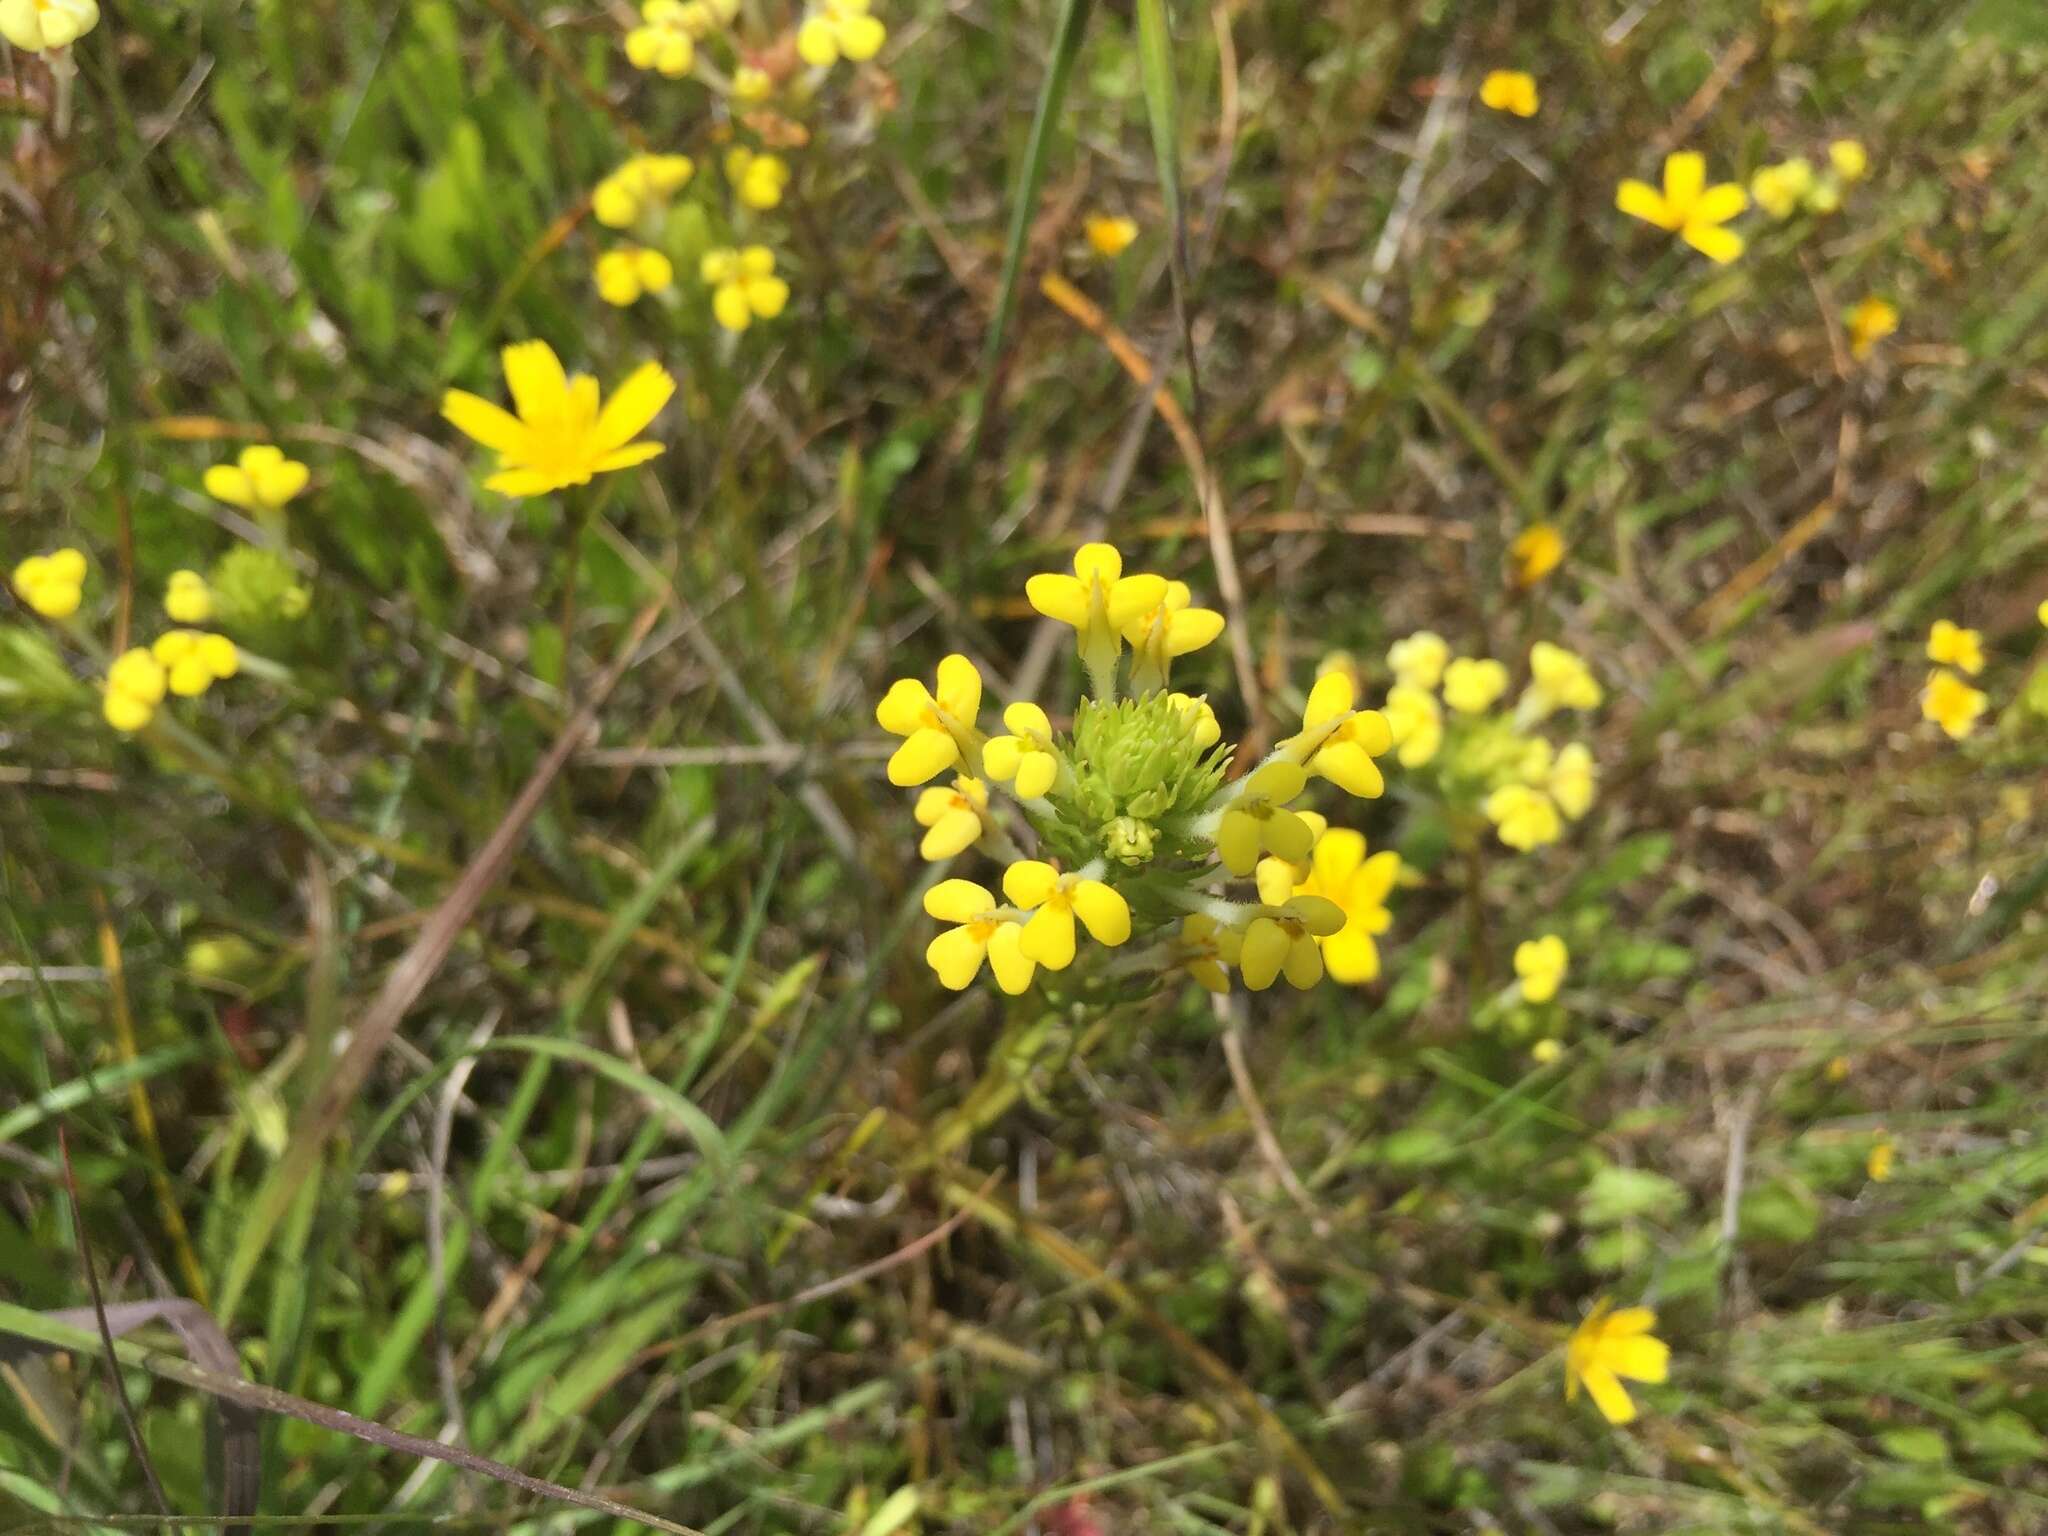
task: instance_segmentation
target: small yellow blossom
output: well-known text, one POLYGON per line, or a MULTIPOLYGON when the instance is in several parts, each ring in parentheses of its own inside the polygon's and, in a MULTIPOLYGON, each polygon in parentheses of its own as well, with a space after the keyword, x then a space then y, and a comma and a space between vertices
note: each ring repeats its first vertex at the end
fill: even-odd
POLYGON ((931 862, 949 858, 972 846, 982 835, 988 802, 988 791, 979 781, 964 775, 956 777, 951 787, 929 786, 923 790, 912 812, 917 823, 928 829, 920 844, 920 856, 931 862))
POLYGON ((694 62, 696 36, 701 35, 695 24, 702 7, 694 8, 677 0, 646 0, 641 9, 642 24, 626 33, 625 48, 630 63, 637 69, 657 72, 668 78, 679 78, 688 74, 694 62))
POLYGON ((606 303, 623 308, 633 304, 646 294, 664 292, 674 285, 674 268, 669 258, 660 251, 645 246, 621 246, 603 253, 594 265, 594 279, 599 295, 606 303))
POLYGON ((1000 989, 1013 996, 1028 989, 1038 964, 1021 952, 1022 925, 1000 905, 986 888, 965 879, 948 879, 933 886, 924 896, 924 909, 934 918, 958 925, 932 939, 925 957, 944 987, 957 992, 971 985, 986 959, 1000 989))
POLYGON ((2048 599, 2043 599, 2036 609, 2037 620, 2043 627, 2048 627, 2048 599))
POLYGON ((1550 1065, 1561 1059, 1563 1052, 1563 1043, 1553 1037, 1537 1040, 1530 1048, 1530 1054, 1533 1060, 1540 1065, 1550 1065))
POLYGON ((936 671, 936 694, 912 677, 896 680, 876 707, 876 719, 883 729, 905 739, 886 765, 890 782, 900 787, 915 787, 958 765, 966 764, 970 771, 981 747, 975 725, 982 692, 982 680, 970 659, 957 653, 943 657, 936 671))
POLYGON ((1483 803, 1483 812, 1495 826, 1503 844, 1523 852, 1555 842, 1562 836, 1563 827, 1556 803, 1543 791, 1524 784, 1512 783, 1494 789, 1483 803))
POLYGON ((757 211, 769 210, 779 205, 791 177, 789 164, 776 154, 755 151, 743 146, 736 146, 728 151, 724 161, 725 176, 742 204, 757 211))
POLYGON ((1851 1064, 1849 1058, 1843 1055, 1836 1055, 1827 1062, 1824 1071, 1825 1078, 1832 1083, 1838 1083, 1847 1079, 1851 1070, 1851 1064))
POLYGON ((797 52, 807 65, 827 69, 842 57, 855 63, 874 58, 886 40, 886 28, 870 13, 870 0, 821 0, 804 20, 797 34, 797 52))
POLYGON ((1508 554, 1511 579, 1516 587, 1526 589, 1539 583, 1562 563, 1566 550, 1566 544, 1560 531, 1552 523, 1535 523, 1524 530, 1510 543, 1508 554))
POLYGON ((1051 790, 1058 777, 1059 761, 1053 745, 1051 723, 1044 710, 1034 703, 1022 701, 1007 706, 1001 716, 1009 734, 991 737, 983 749, 984 769, 991 780, 1011 783, 1018 798, 1028 800, 1041 798, 1051 790))
POLYGON ((1861 141, 1845 138, 1830 142, 1827 151, 1830 163, 1842 181, 1852 183, 1862 179, 1868 174, 1869 162, 1867 152, 1861 141))
POLYGON ((1375 710, 1356 710, 1356 688, 1347 672, 1328 672, 1316 680, 1305 705, 1302 732, 1280 744, 1279 754, 1361 798, 1376 798, 1384 792, 1384 777, 1373 759, 1387 754, 1393 747, 1392 733, 1385 716, 1375 710))
POLYGON ((1973 732, 1979 718, 1988 707, 1988 698, 1984 692, 1971 686, 1955 673, 1947 670, 1937 670, 1930 675, 1921 700, 1923 718, 1938 724, 1951 739, 1962 740, 1973 732))
POLYGON ((45 555, 30 556, 19 563, 12 574, 12 590, 37 614, 48 619, 67 619, 79 609, 87 567, 85 556, 76 548, 64 547, 45 555))
POLYGON ((1175 964, 1186 970, 1193 979, 1206 990, 1219 995, 1227 994, 1229 990, 1228 976, 1224 968, 1224 931, 1215 918, 1204 914, 1193 914, 1184 919, 1175 946, 1175 964))
POLYGON ((1326 831, 1313 847, 1308 878, 1296 888, 1296 893, 1322 896, 1343 911, 1344 927, 1320 939, 1324 963, 1331 978, 1342 985, 1369 983, 1380 975, 1381 964, 1375 936, 1385 932, 1392 922, 1385 903, 1400 873, 1401 862, 1397 853, 1389 849, 1368 856, 1366 838, 1353 829, 1337 828, 1326 831))
POLYGON ((1185 719, 1192 718, 1192 739, 1197 748, 1205 751, 1221 740, 1221 728, 1213 709, 1204 697, 1175 692, 1167 695, 1185 719))
POLYGON ((1569 958, 1567 946, 1559 936, 1552 934, 1519 943, 1514 953, 1513 962, 1523 999, 1532 1004, 1546 1004, 1555 997, 1567 973, 1569 958))
POLYGON ((660 443, 634 440, 667 403, 675 388, 674 378, 654 362, 645 363, 620 385, 609 402, 601 404, 597 380, 587 375, 568 376, 553 349, 538 339, 506 347, 501 357, 516 415, 468 391, 450 390, 443 396, 442 415, 460 431, 499 455, 499 471, 484 481, 486 488, 509 496, 530 496, 589 482, 594 476, 643 463, 664 451, 660 443))
POLYGON ((1450 657, 1449 644, 1438 634, 1426 630, 1416 632, 1393 644, 1387 654, 1387 660, 1398 683, 1423 690, 1434 690, 1440 682, 1450 657))
POLYGON ((1419 768, 1432 761, 1441 747, 1444 735, 1442 710, 1435 696, 1425 688, 1398 682, 1388 693, 1383 713, 1388 723, 1397 761, 1405 768, 1419 768))
POLYGON ((1012 862, 1003 875, 1003 891, 1009 902, 1032 913, 1022 932, 1022 954, 1050 970, 1063 970, 1072 963, 1076 952, 1076 917, 1097 942, 1113 948, 1127 942, 1133 928, 1130 910, 1125 898, 1110 885, 1081 873, 1062 873, 1049 864, 1035 859, 1012 862))
POLYGON ((1451 661, 1445 671, 1443 682, 1444 702, 1461 714, 1479 714, 1490 708, 1506 691, 1509 680, 1505 666, 1497 660, 1460 657, 1451 661))
POLYGON ((1538 111, 1539 97, 1537 85, 1531 73, 1515 70, 1493 70, 1484 77, 1479 92, 1480 102, 1489 109, 1526 118, 1533 116, 1538 111))
POLYGON ((713 316, 726 331, 744 332, 755 319, 774 319, 785 309, 790 293, 787 282, 775 274, 776 260, 773 252, 764 246, 754 245, 739 249, 720 248, 704 253, 700 263, 700 278, 713 289, 713 316))
POLYGON ((1846 319, 1851 355, 1858 360, 1868 357, 1879 341, 1893 334, 1898 329, 1899 313, 1894 305, 1877 296, 1866 296, 1848 312, 1846 319))
POLYGON ((1576 654, 1547 641, 1537 641, 1530 652, 1531 681, 1517 709, 1517 723, 1526 726, 1547 717, 1559 709, 1588 710, 1598 707, 1604 696, 1600 685, 1586 662, 1576 654))
POLYGON ((114 660, 109 669, 104 691, 103 714, 108 724, 118 731, 132 733, 141 730, 148 724, 165 695, 167 680, 164 668, 148 649, 131 648, 114 660))
POLYGON ((1240 877, 1252 874, 1263 852, 1298 865, 1308 858, 1315 838, 1307 821, 1286 807, 1306 786, 1307 770, 1291 761, 1272 760, 1248 774, 1237 797, 1222 814, 1214 842, 1227 871, 1240 877))
POLYGON ((1809 196, 1814 185, 1814 170, 1809 160, 1796 156, 1780 164, 1760 168, 1751 179, 1750 192, 1758 206, 1772 219, 1781 221, 1789 218, 1809 196))
POLYGON ((1636 1417, 1636 1407, 1621 1382, 1622 1378, 1656 1385, 1668 1379, 1669 1347, 1650 1333, 1656 1322, 1656 1312, 1643 1306, 1609 1311, 1610 1301, 1603 1297, 1568 1339, 1565 1358, 1568 1401, 1583 1386, 1609 1424, 1626 1424, 1636 1417))
POLYGON ((185 629, 173 629, 159 636, 150 648, 150 654, 164 671, 169 692, 180 697, 192 697, 204 693, 213 682, 234 676, 239 669, 239 655, 233 643, 224 636, 185 629))
POLYGON ((1596 773, 1591 751, 1582 743, 1573 742, 1558 751, 1545 785, 1550 796, 1567 817, 1575 821, 1581 819, 1591 807, 1595 795, 1596 773))
POLYGON ((31 53, 66 47, 93 30, 100 18, 96 0, 0 0, 0 36, 17 49, 31 53))
POLYGON ((1123 575, 1122 555, 1112 544, 1088 542, 1075 553, 1072 573, 1035 573, 1026 582, 1026 598, 1036 612, 1076 629, 1079 653, 1102 697, 1109 697, 1124 632, 1145 615, 1162 606, 1167 593, 1166 579, 1156 574, 1123 575))
POLYGON ((1286 858, 1270 857, 1260 861, 1255 874, 1261 904, 1242 930, 1241 937, 1225 940, 1225 955, 1235 961, 1248 989, 1263 992, 1284 974, 1291 985, 1303 991, 1316 985, 1325 973, 1321 941, 1341 932, 1347 920, 1342 908, 1325 896, 1294 890, 1295 872, 1286 858))
POLYGON ((690 157, 678 154, 635 154, 597 184, 592 195, 592 215, 608 228, 629 229, 644 215, 686 185, 694 177, 695 166, 690 157))
POLYGON ((1133 243, 1140 231, 1136 221, 1130 217, 1096 213, 1087 216, 1084 221, 1084 230, 1087 241, 1096 254, 1106 259, 1114 259, 1133 243))
POLYGON ((1866 1160, 1866 1175, 1872 1182, 1884 1182, 1889 1180, 1893 1172, 1896 1155, 1895 1146, 1888 1137, 1878 1140, 1869 1150, 1866 1160))
POLYGON ((1979 676, 1985 666, 1981 632, 1961 627, 1946 619, 1939 619, 1932 625, 1926 647, 1927 658, 1936 664, 1953 666, 1970 676, 1979 676))
POLYGON ((1741 187, 1731 182, 1707 186, 1704 156, 1689 151, 1672 153, 1665 161, 1662 192, 1634 178, 1620 182, 1615 201, 1619 210, 1679 236, 1710 259, 1723 264, 1734 261, 1744 250, 1743 238, 1722 226, 1746 209, 1749 199, 1741 187))
POLYGON ((734 70, 732 78, 732 94, 737 101, 750 105, 765 101, 773 92, 774 84, 773 77, 765 70, 753 64, 741 64, 734 70))
POLYGON ((275 513, 300 494, 309 482, 309 471, 306 464, 287 458, 281 450, 271 445, 254 445, 242 451, 236 465, 216 465, 207 469, 202 480, 206 491, 219 500, 248 511, 275 513))
POLYGON ((203 576, 192 570, 177 570, 168 579, 163 605, 166 615, 176 623, 188 625, 206 623, 214 611, 212 594, 203 576))
POLYGON ((1193 606, 1191 590, 1185 582, 1167 580, 1159 601, 1122 627, 1123 638, 1131 645, 1134 655, 1133 691, 1141 694, 1164 686, 1172 659, 1206 647, 1221 634, 1226 624, 1221 612, 1193 606))

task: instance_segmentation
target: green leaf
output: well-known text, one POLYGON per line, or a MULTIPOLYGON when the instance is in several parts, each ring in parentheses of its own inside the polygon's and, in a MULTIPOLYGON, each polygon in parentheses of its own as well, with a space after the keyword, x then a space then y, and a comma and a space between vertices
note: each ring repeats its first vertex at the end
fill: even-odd
POLYGON ((1598 1171, 1578 1197, 1580 1221, 1589 1226, 1612 1226, 1631 1219, 1669 1217, 1684 1209, 1687 1197, 1677 1182, 1653 1171, 1608 1165, 1598 1171))
POLYGON ((1795 1243, 1808 1241, 1817 1230, 1819 1214, 1817 1200, 1804 1186, 1788 1179, 1779 1179, 1753 1189, 1744 1195, 1739 1210, 1739 1234, 1743 1239, 1795 1243))
POLYGON ((1937 1430, 1923 1426, 1911 1426, 1882 1433, 1878 1438, 1880 1446, 1891 1456, 1901 1461, 1924 1465, 1940 1464, 1948 1460, 1948 1447, 1945 1439, 1937 1430))
POLYGON ((1140 72, 1160 187, 1170 232, 1170 265, 1174 303, 1193 394, 1195 420, 1199 426, 1202 417, 1200 384, 1193 347, 1186 215, 1179 172, 1179 111, 1170 32, 1163 0, 1137 0, 1136 13, 1140 72))

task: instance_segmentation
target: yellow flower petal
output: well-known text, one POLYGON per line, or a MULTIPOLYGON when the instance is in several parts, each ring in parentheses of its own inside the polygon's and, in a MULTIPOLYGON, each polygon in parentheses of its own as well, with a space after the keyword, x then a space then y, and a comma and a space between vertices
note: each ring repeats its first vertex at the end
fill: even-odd
POLYGON ((650 361, 644 364, 619 385, 603 408, 596 421, 594 445, 601 453, 625 446, 648 426, 672 396, 676 387, 675 379, 658 364, 650 361))
POLYGON ((876 718, 879 725, 892 734, 906 737, 930 724, 929 716, 935 703, 922 683, 911 677, 894 681, 876 707, 876 718))
POLYGON ((1072 909, 1066 904, 1049 902, 1037 909, 1023 928, 1020 940, 1021 951, 1027 957, 1050 970, 1063 970, 1072 963, 1076 952, 1075 917, 1072 909))
POLYGON ((1024 799, 1036 799, 1048 794, 1057 780, 1058 761, 1049 753, 1035 752, 1023 758, 1018 765, 1014 787, 1018 796, 1024 799))
POLYGON ((1059 875, 1052 865, 1039 860, 1020 860, 1008 865, 1002 881, 1005 896, 1014 905, 1028 909, 1039 907, 1051 897, 1059 885, 1059 875))
POLYGON ((924 956, 947 990, 960 991, 971 985, 980 969, 988 947, 988 940, 977 933, 974 926, 963 926, 950 929, 936 936, 928 946, 924 956))
POLYGON ((1006 921, 998 926, 988 942, 988 958, 990 967, 1000 990, 1009 995, 1020 995, 1029 988, 1038 963, 1022 952, 1022 925, 1006 921))
POLYGON ((508 386, 519 417, 527 423, 560 418, 566 413, 568 402, 568 381, 561 362, 551 347, 544 341, 532 340, 507 346, 502 353, 502 362, 508 386))
POLYGON ((1105 946, 1120 946, 1128 940, 1132 931, 1131 913, 1125 898, 1112 887, 1101 881, 1083 880, 1075 884, 1072 894, 1073 910, 1092 937, 1105 946))
POLYGON ((887 765, 887 774, 891 783, 899 787, 913 787, 923 783, 959 763, 959 747, 948 731, 932 728, 922 728, 913 732, 892 755, 887 765))
POLYGON ((1033 609, 1044 616, 1080 630, 1087 622, 1089 607, 1088 588, 1077 578, 1057 573, 1040 573, 1027 578, 1026 597, 1033 609))
POLYGON ((1609 1423, 1619 1425, 1631 1422, 1636 1416, 1635 1404, 1612 1370, 1601 1364, 1591 1364, 1582 1373, 1583 1383, 1596 1406, 1609 1423))
POLYGON ((1619 211, 1668 231, 1678 228, 1679 221, 1673 217, 1662 195, 1649 185, 1639 180, 1628 179, 1621 182, 1617 188, 1616 205, 1619 211))
POLYGON ((973 881, 953 878, 938 882, 924 893, 923 906, 927 914, 942 921, 959 924, 971 923, 996 907, 995 897, 984 887, 973 881))
MULTIPOLYGON (((502 453, 516 448, 524 437, 525 429, 517 418, 499 406, 467 391, 452 388, 443 395, 441 415, 464 434, 486 447, 502 453)), ((218 496, 211 483, 213 471, 209 471, 209 491, 218 496)))
POLYGON ((1663 196, 1668 211, 1681 221, 1690 217, 1705 185, 1705 159, 1699 152, 1681 151, 1668 155, 1663 170, 1663 196))
POLYGON ((1686 242, 1718 264, 1728 264, 1739 258, 1745 249, 1745 242, 1740 235, 1719 226, 1688 223, 1684 228, 1681 236, 1686 242))

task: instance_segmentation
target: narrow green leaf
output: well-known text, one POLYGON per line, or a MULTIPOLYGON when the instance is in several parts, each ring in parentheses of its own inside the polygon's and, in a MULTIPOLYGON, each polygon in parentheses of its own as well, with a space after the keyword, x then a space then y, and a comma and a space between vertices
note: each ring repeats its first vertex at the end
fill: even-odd
POLYGON ((1203 419, 1202 398, 1192 336, 1187 223, 1179 169, 1179 110, 1170 31, 1164 0, 1137 0, 1136 12, 1141 80, 1161 191, 1170 234, 1170 271, 1175 310, 1190 380, 1194 420, 1198 430, 1203 419))

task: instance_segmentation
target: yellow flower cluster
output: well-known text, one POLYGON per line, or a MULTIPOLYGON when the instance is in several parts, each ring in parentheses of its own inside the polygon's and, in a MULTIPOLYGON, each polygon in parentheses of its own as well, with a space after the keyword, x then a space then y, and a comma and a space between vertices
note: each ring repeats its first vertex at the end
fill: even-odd
POLYGON ((1207 700, 1171 689, 1172 662, 1212 643, 1224 629, 1223 615, 1195 604, 1188 585, 1149 573, 1128 573, 1114 546, 1090 543, 1077 552, 1071 570, 1031 576, 1025 595, 1038 614, 1073 629, 1090 688, 1063 732, 1039 704, 1019 700, 1003 710, 1001 733, 985 735, 979 723, 983 681, 971 660, 957 653, 941 660, 931 687, 914 677, 896 680, 876 707, 877 722, 900 741, 885 770, 892 785, 923 788, 914 809, 925 859, 949 859, 978 848, 1005 862, 999 893, 967 879, 943 879, 925 895, 926 912, 949 926, 930 943, 926 957, 943 986, 962 990, 988 965, 1001 991, 1022 993, 1041 971, 1063 973, 1079 958, 1081 931, 1100 947, 1128 950, 1115 964, 1118 976, 1189 976, 1209 989, 1227 989, 1229 966, 1255 991, 1282 978, 1306 988, 1326 974, 1350 984, 1379 975, 1377 939, 1390 925, 1386 902, 1400 869, 1395 853, 1369 854, 1363 837, 1295 804, 1315 778, 1369 799, 1385 788, 1375 759, 1392 749, 1391 730, 1378 712, 1358 709, 1351 680, 1334 672, 1319 678, 1306 699, 1300 728, 1239 779, 1228 780, 1231 752, 1207 700), (1233 880, 1250 880, 1253 890, 1241 899, 1225 894, 1233 880))
POLYGON ((1942 618, 1932 625, 1926 647, 1926 657, 1938 667, 1930 674, 1921 696, 1922 717, 1938 725, 1952 741, 1969 737, 1989 705, 1987 694, 1964 680, 1981 674, 1986 666, 1981 634, 1942 618))
POLYGON ((871 0, 818 0, 798 29, 796 49, 803 61, 814 68, 827 69, 842 59, 858 63, 876 57, 888 36, 884 25, 871 14, 871 0))
POLYGON ((87 563, 83 552, 66 546, 46 555, 31 556, 18 563, 12 574, 12 589, 34 612, 48 619, 66 619, 75 614, 81 603, 87 563))
POLYGON ((1844 138, 1833 141, 1827 146, 1825 170, 1817 171, 1810 159, 1800 155, 1759 168, 1750 179, 1750 191, 1758 206, 1773 220, 1785 221, 1801 210, 1816 214, 1831 214, 1840 208, 1846 187, 1867 177, 1869 169, 1868 152, 1858 140, 1844 138))
POLYGON ((646 0, 641 9, 641 24, 627 32, 625 46, 628 59, 636 69, 657 72, 670 79, 689 75, 695 61, 696 45, 719 27, 730 25, 739 14, 740 0, 646 0))
POLYGON ((244 448, 234 465, 213 465, 206 470, 202 481, 207 492, 222 502, 267 518, 274 518, 286 505, 304 491, 311 475, 305 464, 287 457, 278 447, 265 444, 244 448))

